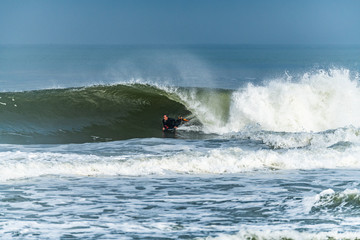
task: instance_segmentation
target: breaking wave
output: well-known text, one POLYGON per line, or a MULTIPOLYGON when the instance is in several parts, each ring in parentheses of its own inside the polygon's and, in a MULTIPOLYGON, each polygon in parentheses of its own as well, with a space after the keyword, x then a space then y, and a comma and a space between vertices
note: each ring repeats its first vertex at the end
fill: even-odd
POLYGON ((205 88, 186 88, 163 86, 144 83, 130 83, 102 86, 95 86, 80 88, 42 90, 22 92, 10 92, 0 93, 0 143, 79 143, 153 137, 162 137, 161 126, 162 115, 166 113, 173 117, 184 116, 192 119, 188 125, 182 127, 183 132, 198 133, 183 135, 187 138, 198 137, 198 134, 225 134, 241 132, 250 129, 273 132, 317 132, 352 126, 357 129, 360 125, 360 90, 357 77, 353 77, 347 69, 333 69, 331 70, 305 74, 298 79, 277 79, 260 86, 249 85, 238 90, 213 89, 205 88))
POLYGON ((312 205, 311 210, 312 213, 316 213, 331 212, 336 215, 350 213, 356 215, 360 214, 360 191, 357 189, 347 189, 340 192, 336 192, 332 189, 328 189, 323 191, 315 197, 314 202, 312 205))
MULTIPOLYGON (((5 181, 13 179, 29 178, 50 175, 89 176, 147 176, 151 175, 162 176, 182 174, 186 175, 209 174, 232 174, 259 171, 289 170, 332 169, 346 168, 355 169, 360 169, 360 161, 358 157, 360 153, 360 146, 353 146, 341 151, 332 148, 306 149, 292 149, 276 151, 267 149, 248 149, 248 144, 240 147, 231 146, 232 142, 226 141, 216 148, 209 148, 209 146, 197 146, 182 140, 181 144, 165 140, 150 139, 144 142, 140 141, 143 145, 139 145, 134 141, 122 141, 110 143, 102 143, 78 145, 51 145, 47 148, 42 145, 33 145, 29 148, 18 149, 14 151, 10 145, 3 145, 0 154, 0 180, 5 181), (125 150, 129 145, 133 146, 133 151, 125 150)), ((329 194, 321 194, 312 206, 317 211, 321 211, 332 206, 339 207, 355 201, 357 210, 360 211, 359 204, 359 196, 358 192, 353 196, 346 193, 336 194, 332 192, 329 194)), ((233 145, 240 145, 237 140, 233 145)), ((220 144, 215 142, 207 144, 220 144)))

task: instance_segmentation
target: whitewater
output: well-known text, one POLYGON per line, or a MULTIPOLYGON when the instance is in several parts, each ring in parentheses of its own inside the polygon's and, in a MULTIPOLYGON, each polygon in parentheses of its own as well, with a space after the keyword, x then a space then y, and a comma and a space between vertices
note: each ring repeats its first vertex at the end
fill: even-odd
POLYGON ((360 188, 359 184, 360 154, 360 95, 358 54, 360 50, 359 46, 202 46, 155 47, 143 46, 0 46, 3 55, 0 59, 0 174, 0 239, 348 239, 360 239, 360 188), (190 119, 174 133, 162 133, 161 118, 165 113, 175 118, 181 116, 190 119))

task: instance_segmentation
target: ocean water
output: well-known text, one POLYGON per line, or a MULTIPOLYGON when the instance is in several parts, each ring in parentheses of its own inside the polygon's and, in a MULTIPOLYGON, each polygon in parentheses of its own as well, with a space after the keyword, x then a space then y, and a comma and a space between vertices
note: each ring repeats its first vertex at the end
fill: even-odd
POLYGON ((276 239, 360 239, 360 234, 360 46, 274 45, 141 46, 92 45, 0 45, 0 239, 7 239, 276 239), (182 115, 190 120, 181 126, 176 133, 162 133, 161 119, 165 112, 175 118, 182 115))

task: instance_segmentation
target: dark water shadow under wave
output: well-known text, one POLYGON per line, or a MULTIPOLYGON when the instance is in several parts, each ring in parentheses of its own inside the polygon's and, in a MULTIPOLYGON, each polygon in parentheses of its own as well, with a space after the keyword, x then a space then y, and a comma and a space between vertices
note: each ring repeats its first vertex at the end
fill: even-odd
POLYGON ((187 116, 191 113, 174 93, 146 84, 130 84, 126 85, 96 86, 82 88, 56 89, 21 92, 0 93, 0 143, 15 143, 22 144, 45 143, 80 143, 98 141, 109 141, 133 138, 158 137, 164 137, 161 128, 161 118, 164 113, 174 116, 187 116))

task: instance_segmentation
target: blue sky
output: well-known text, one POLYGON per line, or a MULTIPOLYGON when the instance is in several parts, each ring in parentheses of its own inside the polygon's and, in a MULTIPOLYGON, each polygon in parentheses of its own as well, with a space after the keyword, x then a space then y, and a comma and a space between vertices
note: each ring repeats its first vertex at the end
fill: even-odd
POLYGON ((360 0, 355 0, 0 0, 0 43, 5 44, 174 44, 360 44, 360 0))

